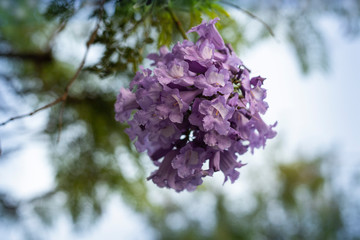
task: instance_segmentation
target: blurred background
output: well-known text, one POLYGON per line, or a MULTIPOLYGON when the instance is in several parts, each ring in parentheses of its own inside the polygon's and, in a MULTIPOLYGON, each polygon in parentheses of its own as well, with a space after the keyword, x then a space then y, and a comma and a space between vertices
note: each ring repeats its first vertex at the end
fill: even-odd
MULTIPOLYGON (((1 0, 0 8, 0 124, 13 117, 29 113, 63 96, 65 87, 74 79, 66 99, 33 115, 10 121, 0 126, 0 239, 303 239, 360 239, 360 108, 358 104, 360 49, 360 4, 358 0, 329 1, 263 0, 250 1, 176 0, 83 1, 77 0, 1 0), (123 130, 127 127, 115 121, 113 106, 120 87, 127 86, 141 65, 149 68, 151 62, 145 57, 163 45, 172 46, 182 39, 177 20, 186 31, 191 27, 220 16, 217 26, 225 41, 230 43, 254 76, 266 77, 267 101, 270 107, 265 117, 267 123, 278 121, 276 138, 269 141, 266 148, 239 157, 248 165, 241 169, 240 178, 233 184, 223 184, 223 174, 216 174, 195 191, 178 193, 168 189, 161 189, 145 179, 155 168, 146 154, 138 154, 123 130), (89 50, 83 67, 82 61, 89 46, 89 50)), ((195 34, 189 34, 190 39, 195 40, 195 34)))

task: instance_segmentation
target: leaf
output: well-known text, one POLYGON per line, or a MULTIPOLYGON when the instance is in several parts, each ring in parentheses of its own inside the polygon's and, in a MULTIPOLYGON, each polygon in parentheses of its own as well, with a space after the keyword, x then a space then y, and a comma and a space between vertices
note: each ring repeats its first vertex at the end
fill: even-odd
POLYGON ((48 19, 61 18, 62 21, 65 20, 69 19, 73 14, 74 10, 74 0, 52 0, 48 6, 45 12, 44 16, 48 19))
POLYGON ((150 44, 154 42, 155 41, 151 38, 149 37, 145 39, 144 42, 150 44))

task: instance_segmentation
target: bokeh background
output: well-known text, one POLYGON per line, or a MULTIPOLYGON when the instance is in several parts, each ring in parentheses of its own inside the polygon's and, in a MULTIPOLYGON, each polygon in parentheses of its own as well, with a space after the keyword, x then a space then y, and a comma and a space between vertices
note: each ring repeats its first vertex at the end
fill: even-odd
POLYGON ((88 38, 99 23, 99 28, 91 44, 86 62, 79 76, 71 87, 65 104, 60 103, 28 117, 12 121, 0 127, 1 154, 0 159, 0 239, 360 239, 360 108, 358 102, 360 83, 359 65, 360 61, 360 2, 356 0, 334 1, 258 0, 254 1, 170 0, 89 1, 71 0, 1 0, 0 5, 0 122, 37 109, 61 96, 85 55, 88 38), (123 130, 127 127, 115 121, 113 107, 119 88, 127 85, 141 65, 147 67, 151 64, 145 57, 163 44, 170 46, 183 39, 169 11, 176 16, 185 30, 201 22, 218 16, 222 20, 216 25, 226 42, 230 42, 238 55, 253 74, 266 77, 267 101, 270 107, 264 118, 269 122, 278 121, 277 137, 269 141, 266 148, 239 157, 248 164, 241 169, 240 178, 233 184, 223 184, 223 174, 217 173, 194 192, 177 193, 172 190, 159 188, 145 179, 155 168, 146 154, 138 154, 123 130))

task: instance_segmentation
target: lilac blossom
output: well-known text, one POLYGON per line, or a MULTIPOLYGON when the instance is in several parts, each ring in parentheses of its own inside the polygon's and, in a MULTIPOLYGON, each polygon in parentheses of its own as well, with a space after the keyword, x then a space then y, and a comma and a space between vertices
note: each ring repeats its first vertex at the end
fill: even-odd
POLYGON ((265 147, 267 140, 275 137, 276 133, 273 129, 277 124, 266 124, 262 119, 261 115, 265 114, 269 105, 264 101, 266 97, 266 90, 262 87, 265 79, 259 76, 250 78, 250 71, 236 55, 230 45, 225 44, 214 24, 220 19, 216 19, 203 23, 190 29, 188 33, 195 32, 200 36, 196 43, 186 40, 178 43, 170 50, 164 46, 160 48, 159 54, 153 53, 147 57, 153 61, 154 70, 141 68, 130 84, 130 90, 121 88, 115 104, 115 119, 120 122, 127 122, 130 127, 125 130, 139 152, 146 151, 157 168, 148 178, 160 187, 171 188, 179 192, 184 190, 193 191, 202 183, 205 176, 212 176, 216 172, 221 171, 224 176, 224 184, 229 178, 232 183, 237 180, 240 174, 238 170, 245 165, 237 158, 249 150, 252 152, 257 148, 265 147))

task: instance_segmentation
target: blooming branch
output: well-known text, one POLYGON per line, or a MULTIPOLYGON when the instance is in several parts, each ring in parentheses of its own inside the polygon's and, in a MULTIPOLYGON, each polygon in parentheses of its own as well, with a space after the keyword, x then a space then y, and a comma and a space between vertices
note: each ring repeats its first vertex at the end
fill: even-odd
POLYGON ((143 69, 138 72, 130 84, 130 89, 121 88, 115 104, 116 120, 122 122, 127 122, 131 128, 125 130, 139 152, 146 151, 158 169, 151 174, 148 178, 160 187, 172 188, 177 191, 194 190, 202 183, 202 177, 212 176, 214 172, 222 171, 225 177, 224 182, 230 179, 232 183, 240 176, 237 169, 245 165, 237 160, 237 154, 244 154, 249 148, 252 153, 255 148, 264 147, 267 139, 274 138, 277 133, 271 129, 277 124, 268 125, 262 120, 260 114, 264 114, 269 106, 264 100, 266 96, 266 90, 261 87, 265 78, 257 77, 250 78, 250 72, 232 50, 229 45, 225 44, 215 25, 218 18, 191 28, 188 32, 196 32, 200 37, 196 43, 187 40, 177 43, 170 52, 166 47, 160 48, 160 54, 151 54, 147 57, 154 61, 155 70, 143 69), (204 167, 207 161, 209 168, 204 167))

